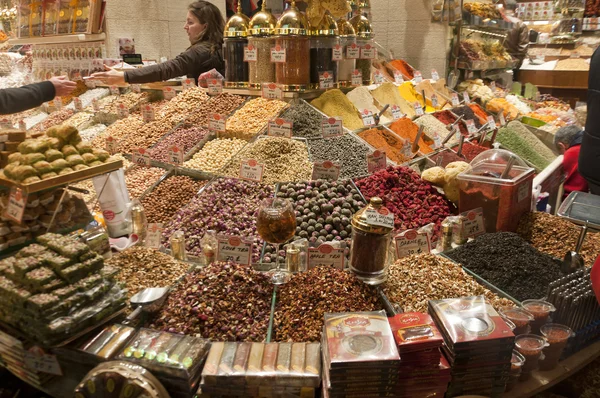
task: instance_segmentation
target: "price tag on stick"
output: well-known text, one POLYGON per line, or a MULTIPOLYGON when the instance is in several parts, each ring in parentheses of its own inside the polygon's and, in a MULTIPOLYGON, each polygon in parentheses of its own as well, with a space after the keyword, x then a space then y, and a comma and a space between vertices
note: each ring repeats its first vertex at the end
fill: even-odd
POLYGON ((366 218, 366 223, 370 225, 383 227, 394 228, 394 214, 390 212, 387 208, 382 207, 377 210, 371 208, 367 209, 364 213, 366 218))
POLYGON ((281 118, 277 118, 269 121, 268 126, 268 136, 291 138, 292 134, 293 123, 285 120, 281 118))
POLYGON ((118 142, 113 136, 109 136, 106 140, 106 149, 110 154, 114 154, 117 153, 118 149, 118 142))
POLYGON ((312 174, 312 180, 324 179, 336 181, 339 178, 341 166, 330 161, 325 161, 323 162, 318 162, 314 163, 312 174))
POLYGON ((79 112, 83 111, 83 105, 81 100, 79 97, 75 97, 73 100, 74 107, 77 112, 79 112))
POLYGON ((12 186, 9 197, 8 204, 5 209, 3 216, 4 217, 18 223, 21 223, 23 217, 27 202, 27 195, 21 188, 13 187, 12 186))
POLYGON ((142 114, 143 120, 145 123, 149 123, 155 120, 155 115, 154 108, 153 106, 149 104, 145 104, 142 108, 142 114))
POLYGON ((488 116, 487 119, 489 129, 493 129, 492 130, 496 128, 496 124, 493 116, 488 116))
POLYGON ((483 212, 482 208, 478 208, 471 211, 461 213, 462 223, 462 235, 465 239, 474 238, 481 235, 485 234, 485 226, 483 212))
POLYGON ((245 161, 241 162, 240 168, 240 172, 239 174, 241 179, 243 179, 257 182, 261 182, 263 177, 264 165, 260 164, 254 159, 250 159, 245 161))
POLYGON ((342 270, 344 269, 345 261, 344 249, 337 249, 328 244, 322 244, 317 248, 309 248, 308 261, 308 270, 312 269, 318 266, 330 266, 342 270))
POLYGON ((182 85, 183 91, 189 90, 190 89, 194 87, 196 87, 195 80, 193 79, 188 78, 182 81, 182 85))
POLYGON ((174 164, 179 165, 183 164, 184 160, 184 149, 178 146, 172 146, 168 148, 168 158, 170 163, 174 164))
POLYGON ((387 157, 385 151, 376 150, 371 154, 367 154, 368 172, 372 174, 387 167, 387 157))
POLYGON ((271 62, 274 63, 285 63, 286 61, 286 49, 284 48, 280 48, 282 47, 278 45, 272 48, 271 49, 271 62))
POLYGON ((417 71, 414 72, 414 80, 416 84, 421 83, 423 79, 422 76, 421 72, 417 70, 417 71))
POLYGON ((397 70, 395 70, 394 73, 394 79, 396 84, 403 84, 404 82, 404 78, 401 72, 397 70))
POLYGON ((477 128, 474 122, 475 121, 471 119, 469 120, 465 120, 465 123, 467 127, 469 134, 474 134, 477 132, 477 128))
POLYGON ((177 93, 174 88, 170 87, 167 87, 163 88, 163 95, 165 100, 170 100, 174 98, 177 94, 177 93))
POLYGON ((125 105, 126 104, 120 103, 117 107, 117 114, 120 119, 123 119, 128 117, 129 115, 129 111, 125 105))
POLYGON ((120 93, 119 87, 115 85, 110 85, 109 88, 111 95, 119 95, 120 93))
POLYGON ((352 43, 352 44, 346 47, 346 58, 349 59, 359 59, 360 57, 360 48, 356 43, 352 43))
POLYGON ((351 85, 354 86, 361 86, 363 81, 362 76, 362 72, 359 70, 357 69, 352 72, 351 81, 351 85))
POLYGON ((248 239, 243 239, 236 236, 231 236, 229 237, 223 236, 218 238, 217 255, 217 260, 222 262, 231 261, 238 264, 249 265, 251 264, 253 249, 253 241, 248 239))
POLYGON ((137 165, 144 166, 148 166, 148 168, 151 164, 151 159, 150 154, 148 150, 144 148, 138 148, 133 150, 132 157, 132 161, 137 165))
POLYGON ((223 80, 221 79, 209 79, 207 80, 208 90, 208 94, 211 95, 217 95, 223 92, 223 80))
POLYGON ((466 105, 469 105, 471 103, 469 93, 465 91, 464 93, 463 91, 463 98, 466 105))
POLYGON ((383 73, 379 70, 376 70, 373 74, 375 84, 381 84, 385 81, 383 73))
POLYGON ((431 80, 435 82, 438 80, 439 80, 439 75, 436 69, 432 69, 432 73, 431 77, 432 76, 431 80))
POLYGON ((344 133, 343 126, 343 122, 341 118, 329 117, 331 118, 324 118, 322 122, 322 130, 323 138, 330 138, 343 135, 344 133))
POLYGON ((333 72, 329 71, 324 71, 326 72, 320 72, 319 75, 319 87, 322 89, 326 89, 333 88, 334 86, 333 72))
POLYGON ((274 83, 263 83, 262 86, 262 97, 266 99, 276 99, 280 100, 283 99, 283 91, 280 85, 278 85, 274 83))
POLYGON ((394 238, 394 242, 396 251, 397 258, 403 258, 411 255, 431 252, 431 242, 428 234, 423 232, 419 232, 413 229, 410 229, 399 234, 394 238))
POLYGON ((156 249, 159 249, 161 245, 163 229, 163 223, 150 223, 147 228, 146 235, 144 241, 144 246, 156 249))
POLYGON ((451 102, 453 107, 456 107, 460 105, 460 101, 457 93, 452 93, 451 98, 451 102))
POLYGON ((404 115, 401 110, 399 106, 394 104, 390 108, 391 114, 392 112, 392 117, 394 121, 401 119, 404 115))
POLYGON ((363 123, 365 127, 370 127, 374 125, 375 125, 375 120, 374 116, 372 112, 366 109, 365 109, 361 112, 361 116, 363 123))

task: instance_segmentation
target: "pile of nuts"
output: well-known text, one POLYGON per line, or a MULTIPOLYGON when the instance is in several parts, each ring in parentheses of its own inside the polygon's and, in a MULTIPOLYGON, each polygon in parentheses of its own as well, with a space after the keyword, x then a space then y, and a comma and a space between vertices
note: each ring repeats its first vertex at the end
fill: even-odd
POLYGON ((308 143, 313 161, 317 162, 328 161, 336 162, 341 166, 340 173, 340 178, 344 179, 349 178, 355 178, 368 175, 368 171, 367 154, 371 152, 369 148, 360 142, 350 134, 346 134, 342 136, 324 139, 309 139, 308 143))
POLYGON ((121 271, 116 275, 116 279, 124 284, 128 291, 128 297, 130 297, 143 289, 158 286, 170 286, 189 270, 189 264, 176 260, 171 256, 162 253, 153 249, 140 246, 134 246, 118 254, 106 261, 106 264, 116 268, 121 271))
POLYGON ((164 162, 169 162, 168 156, 169 148, 176 146, 182 148, 184 155, 188 153, 192 149, 203 139, 210 134, 210 130, 200 127, 190 127, 188 128, 181 126, 157 143, 152 149, 152 158, 164 162))
POLYGON ((82 125, 87 124, 89 123, 94 116, 92 113, 82 112, 78 112, 65 121, 63 124, 72 126, 78 129, 80 129, 82 125))
POLYGON ((222 169, 232 157, 240 151, 247 143, 246 141, 238 139, 217 138, 206 143, 201 150, 194 155, 190 160, 184 162, 183 167, 186 168, 208 172, 216 172, 222 169))
POLYGON ((495 308, 507 306, 513 307, 514 303, 507 299, 501 298, 476 282, 473 278, 462 269, 460 265, 440 256, 429 254, 422 254, 406 257, 398 260, 388 268, 388 278, 384 286, 384 291, 392 303, 400 305, 405 312, 428 312, 428 300, 434 300, 459 297, 484 295, 495 308))
POLYGON ((140 102, 147 101, 149 97, 149 93, 146 92, 142 93, 138 93, 131 91, 126 94, 118 96, 115 100, 102 109, 103 112, 111 114, 118 114, 119 105, 123 104, 127 110, 131 110, 138 106, 140 102))
POLYGON ((194 87, 179 94, 156 112, 156 120, 163 120, 173 125, 174 125, 186 118, 188 114, 192 113, 193 111, 202 106, 202 104, 208 102, 210 98, 200 87, 194 87))
POLYGON ((173 333, 182 333, 190 335, 197 335, 216 341, 243 341, 262 342, 266 337, 270 314, 270 307, 273 290, 269 277, 265 274, 254 271, 251 267, 228 263, 215 262, 206 267, 187 274, 170 294, 165 305, 149 327, 173 333))
POLYGON ((239 177, 241 161, 253 159, 264 166, 262 179, 262 183, 273 184, 280 181, 297 181, 307 180, 311 178, 313 165, 309 160, 307 147, 303 142, 291 139, 278 137, 261 137, 253 143, 248 144, 222 171, 224 175, 239 177))
POLYGON ((186 118, 186 125, 201 126, 207 126, 210 114, 228 115, 240 106, 245 100, 245 98, 241 96, 227 93, 222 93, 213 97, 207 102, 200 104, 202 105, 186 118))
MULTIPOLYGON (((112 102, 117 100, 119 96, 115 95, 109 95, 102 98, 97 101, 99 111, 103 111, 108 107, 109 107, 112 102)), ((92 104, 91 104, 83 110, 87 112, 95 112, 92 104)))
POLYGON ((153 190, 145 196, 142 202, 148 222, 151 223, 167 223, 175 213, 189 202, 206 183, 206 181, 195 180, 186 176, 172 176, 163 181, 153 190))
POLYGON ((372 311, 381 309, 378 297, 374 289, 363 283, 351 273, 325 266, 319 266, 308 271, 294 275, 290 281, 279 289, 277 305, 274 320, 275 341, 314 342, 320 342, 324 321, 324 313, 330 313, 372 311))
POLYGON ((54 126, 61 124, 72 116, 73 116, 74 112, 72 109, 63 108, 62 110, 51 113, 46 119, 32 128, 31 131, 35 131, 42 132, 54 126))
POLYGON ((262 98, 255 98, 247 103, 233 114, 226 122, 227 136, 249 140, 254 137, 263 128, 267 125, 268 121, 274 118, 282 112, 288 105, 287 103, 279 100, 269 100, 262 98))
POLYGON ((100 148, 104 149, 106 146, 106 139, 110 136, 118 140, 122 139, 129 135, 134 134, 144 125, 143 119, 138 115, 131 115, 126 118, 117 121, 111 125, 102 133, 96 136, 92 141, 92 146, 96 148, 100 148))
POLYGON ((80 135, 83 141, 91 141, 99 135, 103 133, 107 128, 107 126, 103 124, 96 124, 83 130, 80 130, 80 135))
POLYGON ((161 119, 145 124, 138 128, 135 134, 129 134, 120 141, 118 147, 118 152, 125 153, 130 153, 137 148, 148 148, 155 144, 166 134, 172 129, 172 125, 167 120, 161 119))

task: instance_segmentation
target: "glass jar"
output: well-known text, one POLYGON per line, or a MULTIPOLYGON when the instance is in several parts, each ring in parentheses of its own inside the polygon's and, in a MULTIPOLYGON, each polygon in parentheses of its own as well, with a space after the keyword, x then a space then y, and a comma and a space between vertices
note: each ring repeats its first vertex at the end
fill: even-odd
POLYGON ((319 88, 320 76, 325 72, 329 72, 333 74, 333 79, 334 87, 337 87, 338 77, 338 62, 333 60, 333 48, 339 44, 339 38, 335 37, 314 37, 310 39, 311 44, 310 51, 310 58, 311 62, 310 67, 310 80, 312 88, 319 88))
POLYGON ((342 51, 342 60, 338 62, 338 78, 339 86, 346 87, 351 86, 352 74, 356 68, 356 59, 347 58, 347 47, 356 43, 356 38, 353 26, 346 19, 340 18, 337 23, 340 36, 340 44, 342 51))
POLYGON ((271 62, 271 48, 274 47, 275 41, 274 37, 266 36, 261 37, 248 37, 248 47, 256 49, 256 61, 252 61, 248 62, 249 70, 249 87, 260 89, 262 83, 271 83, 275 82, 275 64, 271 62))
POLYGON ((225 80, 225 87, 247 87, 249 78, 248 63, 244 61, 244 54, 245 48, 248 42, 247 38, 224 38, 225 80))
POLYGON ((354 28, 357 38, 357 43, 360 48, 360 57, 356 61, 356 68, 362 73, 363 85, 369 85, 372 83, 371 74, 371 69, 374 57, 376 59, 376 50, 374 46, 372 27, 367 17, 359 14, 353 17, 350 22, 354 28))
POLYGON ((307 63, 310 62, 310 42, 308 36, 280 36, 276 38, 276 43, 275 47, 279 47, 281 50, 285 50, 285 62, 279 62, 275 63, 276 75, 276 83, 283 85, 284 91, 298 91, 307 89, 310 82, 310 70, 307 66, 307 63))

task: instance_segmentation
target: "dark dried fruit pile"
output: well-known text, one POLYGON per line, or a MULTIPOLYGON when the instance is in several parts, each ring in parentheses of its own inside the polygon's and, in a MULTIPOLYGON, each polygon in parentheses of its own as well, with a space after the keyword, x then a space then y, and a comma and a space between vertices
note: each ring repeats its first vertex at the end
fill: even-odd
POLYGON ((500 232, 483 235, 450 253, 448 256, 520 301, 527 299, 539 299, 545 297, 547 286, 553 281, 561 277, 560 265, 561 261, 538 251, 515 233, 505 232, 500 232))
POLYGON ((273 287, 267 275, 254 271, 251 267, 228 263, 217 262, 188 274, 184 278, 169 295, 167 302, 149 327, 169 332, 196 335, 216 341, 263 341, 266 337, 269 319, 273 287))

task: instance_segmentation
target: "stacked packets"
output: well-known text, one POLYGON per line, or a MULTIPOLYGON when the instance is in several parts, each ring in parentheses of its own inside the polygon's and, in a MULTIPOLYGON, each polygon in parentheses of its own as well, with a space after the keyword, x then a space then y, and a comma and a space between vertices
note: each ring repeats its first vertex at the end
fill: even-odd
POLYGON ((384 311, 376 312, 344 313, 331 313, 325 314, 324 332, 322 338, 324 367, 323 378, 323 396, 330 397, 365 398, 372 397, 395 396, 402 397, 406 395, 396 394, 401 384, 399 377, 400 358, 389 323, 384 311))
POLYGON ((440 350, 443 342, 443 338, 433 320, 428 314, 415 312, 399 314, 388 319, 401 357, 400 370, 400 379, 402 383, 403 392, 411 396, 429 396, 433 394, 445 395, 450 377, 450 367, 440 350))
POLYGON ((442 347, 452 367, 451 382, 448 388, 447 396, 472 395, 499 396, 504 392, 511 366, 511 360, 515 337, 511 330, 483 296, 429 301, 429 312, 436 322, 444 338, 445 343, 442 347))

